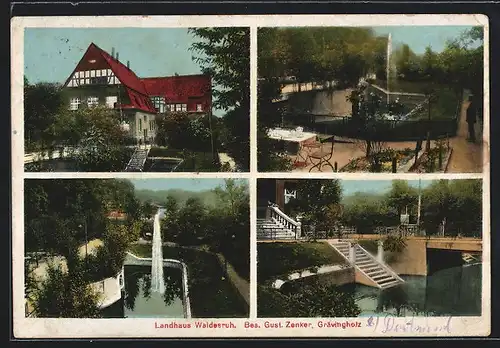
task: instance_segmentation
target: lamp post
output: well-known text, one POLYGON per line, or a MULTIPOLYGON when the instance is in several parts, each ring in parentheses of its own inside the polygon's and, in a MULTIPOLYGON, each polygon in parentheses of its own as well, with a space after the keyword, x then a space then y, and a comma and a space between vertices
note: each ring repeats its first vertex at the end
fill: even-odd
POLYGON ((87 227, 87 223, 86 218, 85 218, 83 227, 80 223, 79 227, 81 228, 84 227, 85 239, 85 255, 87 259, 88 253, 88 238, 87 227))

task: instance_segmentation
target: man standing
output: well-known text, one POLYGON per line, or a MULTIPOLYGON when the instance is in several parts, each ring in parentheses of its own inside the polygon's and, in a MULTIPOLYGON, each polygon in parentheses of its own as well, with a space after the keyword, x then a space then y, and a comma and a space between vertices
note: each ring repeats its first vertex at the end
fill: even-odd
POLYGON ((476 141, 475 134, 476 113, 476 108, 475 104, 473 100, 473 95, 469 96, 469 105, 466 112, 466 122, 468 123, 469 141, 474 142, 476 141))

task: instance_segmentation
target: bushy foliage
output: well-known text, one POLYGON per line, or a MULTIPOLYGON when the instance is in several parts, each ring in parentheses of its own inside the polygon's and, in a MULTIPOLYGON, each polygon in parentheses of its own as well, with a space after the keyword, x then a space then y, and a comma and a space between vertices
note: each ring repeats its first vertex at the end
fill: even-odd
POLYGON ((322 284, 318 281, 308 284, 302 285, 298 288, 294 288, 285 293, 265 286, 258 286, 258 314, 262 317, 308 317, 312 318, 317 317, 328 317, 332 318, 339 317, 357 317, 361 312, 352 293, 339 291, 337 287, 322 284))
POLYGON ((47 277, 40 285, 34 297, 34 315, 37 317, 60 318, 96 318, 100 317, 99 301, 99 296, 86 280, 84 272, 77 268, 69 272, 64 271, 61 267, 55 266, 49 266, 47 270, 47 277))
POLYGON ((213 252, 221 252, 243 277, 249 278, 249 257, 241 255, 249 255, 249 236, 250 220, 249 193, 246 183, 231 179, 225 179, 225 187, 220 187, 214 190, 217 197, 217 203, 213 206, 204 205, 198 197, 189 198, 182 206, 173 196, 167 197, 166 206, 166 214, 161 224, 162 228, 162 237, 166 240, 188 246, 200 245, 208 245, 213 252))

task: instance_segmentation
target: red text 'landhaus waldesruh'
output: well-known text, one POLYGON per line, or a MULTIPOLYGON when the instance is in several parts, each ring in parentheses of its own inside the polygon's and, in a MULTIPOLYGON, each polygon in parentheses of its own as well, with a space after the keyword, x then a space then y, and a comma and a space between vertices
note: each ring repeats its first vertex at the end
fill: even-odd
POLYGON ((120 112, 122 122, 128 130, 130 136, 139 141, 153 141, 156 134, 156 126, 155 119, 171 112, 186 112, 192 117, 199 117, 211 114, 212 99, 211 88, 211 78, 207 75, 193 75, 139 78, 133 71, 128 61, 125 65, 119 61, 119 54, 113 50, 110 55, 92 42, 74 70, 64 84, 69 100, 70 110, 76 110, 82 107, 91 107, 99 105, 104 105, 120 112))

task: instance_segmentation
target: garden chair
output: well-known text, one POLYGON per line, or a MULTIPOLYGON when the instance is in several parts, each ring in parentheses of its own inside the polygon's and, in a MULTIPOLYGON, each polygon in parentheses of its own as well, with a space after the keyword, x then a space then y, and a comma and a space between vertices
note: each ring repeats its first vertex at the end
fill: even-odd
POLYGON ((335 170, 330 161, 332 159, 334 151, 334 147, 335 141, 334 136, 329 136, 319 140, 320 146, 318 150, 310 154, 308 158, 313 165, 308 172, 311 172, 316 167, 320 172, 323 166, 329 166, 334 172, 335 170), (330 144, 327 146, 325 145, 330 144))
MULTIPOLYGON (((310 154, 315 150, 321 149, 322 144, 318 139, 318 135, 317 137, 299 144, 299 148, 297 152, 296 158, 293 164, 294 168, 302 168, 307 166, 309 159, 310 154), (303 151, 306 154, 302 154, 303 151)), ((313 164, 315 163, 310 162, 313 164)))

